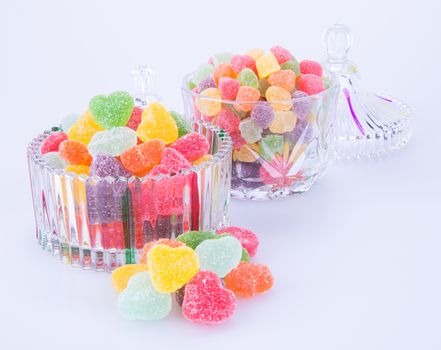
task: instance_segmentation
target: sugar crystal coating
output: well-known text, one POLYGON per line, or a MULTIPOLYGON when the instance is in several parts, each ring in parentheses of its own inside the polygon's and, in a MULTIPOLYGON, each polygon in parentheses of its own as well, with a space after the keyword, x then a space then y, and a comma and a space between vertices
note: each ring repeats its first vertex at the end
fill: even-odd
POLYGON ((236 116, 232 110, 226 107, 224 107, 219 114, 215 123, 221 128, 228 132, 229 133, 239 130, 240 117, 236 116))
POLYGON ((225 287, 238 296, 248 298, 264 293, 271 289, 273 285, 273 275, 267 266, 262 264, 248 263, 242 262, 225 277, 225 287))
POLYGON ((90 173, 90 167, 86 165, 69 165, 65 168, 65 172, 70 172, 74 173, 78 175, 89 175, 90 173))
POLYGON ((229 64, 220 64, 220 65, 216 67, 213 73, 213 78, 216 84, 219 85, 219 82, 222 77, 225 77, 236 78, 237 75, 233 70, 229 64))
POLYGON ((178 138, 179 138, 189 133, 193 130, 191 121, 175 111, 170 111, 172 117, 175 121, 178 128, 178 138))
POLYGON ((219 82, 218 87, 220 92, 223 99, 228 100, 235 100, 241 84, 240 83, 239 81, 230 77, 223 77, 219 79, 219 82))
POLYGON ((42 155, 42 159, 46 161, 49 165, 57 169, 64 169, 67 165, 66 161, 60 156, 58 152, 48 152, 42 155))
POLYGON ((87 146, 94 134, 104 129, 96 123, 88 111, 78 118, 78 119, 69 129, 67 133, 68 139, 80 142, 87 146))
POLYGON ((258 89, 259 85, 259 80, 257 76, 252 69, 248 68, 244 68, 239 74, 236 79, 240 82, 240 85, 245 86, 249 86, 258 89))
POLYGON ((65 140, 60 144, 59 149, 59 153, 62 158, 69 164, 74 165, 90 165, 92 159, 86 147, 81 143, 76 141, 70 140, 65 140))
POLYGON ((254 143, 260 140, 262 136, 262 132, 263 130, 254 120, 250 118, 246 118, 246 119, 241 120, 239 127, 242 137, 249 143, 254 143))
POLYGON ((245 54, 253 58, 255 61, 263 55, 264 55, 264 51, 262 49, 257 48, 253 49, 250 50, 245 54))
POLYGON ((249 163, 250 162, 255 162, 259 157, 259 152, 258 154, 259 146, 256 144, 243 144, 238 150, 234 150, 233 153, 233 160, 236 161, 236 160, 249 163))
POLYGON ((309 95, 313 95, 321 92, 325 90, 325 87, 322 78, 316 75, 312 74, 303 74, 298 78, 297 83, 297 89, 306 93, 309 95))
POLYGON ((137 129, 137 135, 144 143, 146 140, 161 139, 167 144, 173 143, 178 137, 178 127, 170 112, 163 106, 159 103, 153 102, 145 109, 142 115, 142 120, 137 129))
POLYGON ((196 106, 201 113, 206 116, 211 117, 216 115, 220 112, 221 108, 221 102, 216 100, 221 100, 222 97, 220 91, 216 88, 208 88, 200 92, 201 97, 197 97, 195 102, 196 106))
POLYGON ((280 70, 280 66, 276 58, 273 53, 269 53, 261 56, 256 62, 257 72, 260 79, 266 78, 267 77, 271 74, 280 70))
POLYGON ((129 120, 133 111, 134 103, 133 99, 126 91, 116 91, 107 96, 99 95, 92 98, 89 105, 90 114, 98 125, 105 129, 108 129, 120 126, 125 126, 129 120))
POLYGON ((122 154, 120 158, 124 168, 131 172, 135 174, 140 173, 151 170, 154 166, 160 163, 162 151, 165 147, 164 141, 157 139, 152 139, 133 147, 122 154))
POLYGON ((268 104, 262 103, 257 105, 256 105, 254 109, 251 111, 251 119, 258 125, 262 128, 264 129, 268 128, 270 124, 274 117, 274 112, 272 108, 268 104))
POLYGON ((296 83, 296 74, 291 70, 281 70, 271 74, 268 78, 268 81, 270 85, 274 86, 278 86, 290 92, 295 89, 296 83))
POLYGON ((297 77, 298 76, 302 73, 300 73, 300 68, 299 64, 296 59, 292 58, 292 59, 282 64, 281 65, 281 69, 284 70, 293 70, 297 77))
POLYGON ((300 91, 296 90, 298 91, 294 91, 292 95, 293 99, 293 103, 292 110, 295 114, 299 120, 306 120, 306 119, 311 111, 311 110, 313 103, 310 99, 304 98, 309 96, 308 95, 308 94, 304 92, 300 91), (296 102, 296 99, 300 99, 298 100, 296 102))
POLYGON ((88 150, 91 155, 95 156, 99 154, 103 155, 118 156, 125 152, 127 150, 133 147, 137 144, 137 136, 136 132, 132 129, 128 127, 118 127, 98 132, 93 136, 88 145, 88 150))
POLYGON ((109 176, 114 177, 130 177, 131 175, 122 165, 117 159, 111 156, 107 155, 97 155, 93 157, 93 159, 90 168, 90 174, 93 176, 105 177, 109 176))
POLYGON ((141 264, 147 264, 148 266, 148 254, 149 250, 158 244, 161 244, 166 245, 173 248, 183 246, 185 244, 177 240, 169 239, 160 239, 158 240, 146 243, 143 247, 142 250, 139 262, 141 264))
POLYGON ((60 144, 68 138, 66 133, 65 133, 61 131, 57 131, 57 132, 52 133, 46 137, 46 138, 42 143, 40 150, 40 152, 43 156, 45 153, 52 152, 58 152, 60 144))
POLYGON ((290 92, 281 87, 277 86, 270 86, 265 93, 267 101, 272 102, 271 104, 272 108, 276 111, 287 111, 291 109, 292 105, 292 100, 291 102, 292 97, 290 92))
POLYGON ((259 154, 264 160, 270 161, 278 155, 282 155, 284 142, 284 138, 283 135, 277 135, 269 134, 262 138, 261 142, 259 144, 259 154))
POLYGON ((188 161, 193 161, 199 158, 208 153, 209 149, 210 149, 210 145, 207 140, 203 135, 196 132, 192 132, 180 138, 174 143, 170 146, 182 154, 188 161))
POLYGON ((233 55, 232 53, 227 52, 225 53, 218 53, 213 55, 212 58, 212 62, 215 67, 221 64, 229 64, 233 55))
POLYGON ((254 102, 258 101, 260 99, 261 95, 260 96, 260 91, 255 88, 248 86, 240 86, 236 97, 236 101, 241 102, 253 102, 251 103, 245 103, 235 104, 234 106, 236 110, 241 111, 247 112, 251 110, 254 106, 254 102))
POLYGON ((235 73, 239 74, 243 69, 248 68, 257 73, 256 68, 256 64, 255 60, 251 57, 247 55, 234 55, 231 59, 230 63, 231 67, 235 73))
POLYGON ((199 83, 198 87, 200 91, 202 91, 209 88, 216 88, 216 84, 212 77, 208 77, 199 83))
POLYGON ((287 132, 294 130, 297 120, 296 115, 291 111, 276 111, 275 116, 269 127, 269 130, 273 133, 281 134, 287 132))
POLYGON ((136 131, 138 127, 141 122, 141 116, 143 112, 143 109, 135 106, 136 107, 134 107, 129 120, 127 123, 127 127, 128 127, 136 131))
POLYGON ((321 77, 323 73, 323 70, 321 64, 315 61, 309 60, 304 60, 299 63, 300 68, 300 72, 303 74, 313 74, 319 77, 321 77))
POLYGON ((197 159, 192 162, 193 165, 199 165, 203 163, 207 162, 213 159, 213 156, 211 154, 207 154, 197 159))
POLYGON ((191 164, 180 152, 173 148, 167 147, 162 151, 160 165, 162 165, 168 169, 172 172, 178 172, 184 169, 190 168, 191 164))
POLYGON ((189 247, 194 250, 199 244, 208 239, 212 239, 216 238, 216 234, 214 232, 194 231, 189 231, 177 237, 177 240, 183 243, 189 247))
POLYGON ((227 233, 233 236, 239 240, 243 248, 248 252, 251 257, 255 256, 258 250, 259 242, 257 235, 253 232, 251 230, 239 227, 234 226, 230 226, 223 229, 220 229, 216 231, 219 234, 223 234, 227 233))
POLYGON ((290 52, 281 46, 273 46, 270 50, 277 60, 278 64, 282 64, 292 59, 292 56, 290 52))
POLYGON ((112 272, 112 285, 114 289, 118 292, 122 292, 127 286, 129 279, 134 275, 140 272, 147 271, 147 265, 143 264, 127 264, 129 265, 124 265, 117 268, 112 272))

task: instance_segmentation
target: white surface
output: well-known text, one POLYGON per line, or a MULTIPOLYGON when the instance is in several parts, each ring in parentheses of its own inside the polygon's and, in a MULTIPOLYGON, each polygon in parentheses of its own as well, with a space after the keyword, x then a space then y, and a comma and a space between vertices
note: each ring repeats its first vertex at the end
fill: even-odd
POLYGON ((433 350, 441 348, 441 235, 440 136, 439 93, 440 33, 438 1, 367 1, 362 5, 356 2, 328 1, 322 3, 269 1, 273 9, 266 10, 262 2, 151 2, 69 1, 10 1, 0 3, 2 129, 1 232, 0 344, 3 349, 21 348, 25 345, 38 349, 117 349, 163 349, 176 348, 233 349, 242 345, 250 348, 343 350, 416 349, 433 350), (147 62, 157 70, 157 91, 173 107, 182 108, 180 93, 181 77, 214 52, 230 50, 235 51, 258 46, 267 48, 277 43, 287 46, 300 58, 322 58, 321 33, 330 24, 338 21, 348 24, 354 32, 355 41, 351 56, 359 65, 366 84, 401 98, 413 107, 415 120, 414 138, 407 148, 385 159, 369 162, 337 163, 309 193, 299 197, 271 203, 232 202, 232 224, 249 227, 260 235, 261 245, 257 260, 269 264, 277 280, 272 293, 247 301, 241 301, 235 319, 217 327, 199 327, 184 320, 177 311, 162 322, 140 323, 122 320, 116 312, 116 295, 111 288, 109 275, 76 270, 57 262, 40 250, 34 237, 34 225, 25 156, 26 143, 42 129, 58 122, 67 113, 84 111, 90 97, 98 93, 131 88, 131 65, 147 62), (232 17, 223 25, 226 15, 232 17))

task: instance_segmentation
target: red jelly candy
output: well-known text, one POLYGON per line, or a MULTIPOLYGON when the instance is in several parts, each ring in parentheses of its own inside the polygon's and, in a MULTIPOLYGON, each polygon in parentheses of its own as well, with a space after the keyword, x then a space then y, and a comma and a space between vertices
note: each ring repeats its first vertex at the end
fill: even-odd
POLYGON ((160 164, 153 167, 154 168, 150 171, 149 175, 154 176, 160 175, 161 174, 165 175, 170 173, 170 170, 165 166, 160 164))
POLYGON ((161 165, 167 168, 172 172, 178 172, 183 169, 190 168, 191 164, 180 152, 175 149, 168 147, 162 151, 162 152, 160 164, 161 165))
POLYGON ((199 158, 208 153, 210 146, 207 140, 203 135, 196 132, 192 132, 180 138, 171 145, 171 147, 178 151, 189 161, 193 161, 199 158))
POLYGON ((235 150, 239 150, 240 149, 242 145, 246 144, 247 142, 242 136, 240 131, 239 130, 230 133, 230 136, 233 142, 233 147, 235 150))
POLYGON ((58 152, 60 144, 64 141, 67 140, 67 136, 64 132, 58 131, 49 135, 43 142, 41 146, 40 151, 42 155, 49 152, 58 152))
POLYGON ((62 158, 69 164, 74 165, 87 165, 87 166, 91 164, 92 158, 88 151, 87 147, 83 144, 77 141, 71 140, 65 140, 60 144, 59 149, 59 153, 62 158))
POLYGON ((231 235, 238 239, 242 245, 243 248, 246 249, 251 257, 254 257, 257 251, 259 245, 259 241, 257 235, 250 230, 243 228, 232 226, 215 231, 219 234, 224 234, 226 233, 231 235))
POLYGON ((235 295, 229 290, 223 288, 221 280, 214 272, 206 271, 199 271, 186 285, 184 298, 182 306, 182 310, 184 317, 193 322, 204 324, 217 324, 229 319, 234 315, 237 307, 237 301, 235 295))
POLYGON ((234 55, 231 59, 230 63, 231 67, 235 73, 239 74, 244 68, 249 68, 253 70, 256 74, 257 75, 256 63, 254 59, 251 57, 247 55, 234 55))
POLYGON ((312 74, 302 74, 298 79, 296 84, 297 86, 297 90, 302 91, 310 95, 316 94, 321 92, 325 90, 325 87, 322 78, 316 75, 312 74))
POLYGON ((235 115, 230 109, 224 107, 219 114, 216 120, 216 125, 223 129, 229 133, 239 130, 240 118, 235 115))
POLYGON ((304 60, 299 63, 300 69, 301 74, 312 74, 321 77, 323 72, 321 64, 315 61, 309 60, 304 60))
POLYGON ((230 77, 223 77, 219 79, 219 81, 218 88, 221 93, 222 98, 226 100, 235 100, 239 89, 240 87, 240 82, 237 80, 230 77))
POLYGON ((292 56, 290 52, 284 48, 280 46, 275 46, 270 49, 270 50, 276 58, 279 64, 280 65, 292 59, 292 56))
POLYGON ((247 298, 264 293, 272 288, 273 284, 273 277, 271 272, 266 265, 245 262, 241 262, 238 266, 225 276, 225 287, 238 296, 247 298))
POLYGON ((131 115, 129 120, 126 126, 136 131, 138 127, 141 122, 141 118, 143 111, 144 110, 138 107, 134 107, 131 115))

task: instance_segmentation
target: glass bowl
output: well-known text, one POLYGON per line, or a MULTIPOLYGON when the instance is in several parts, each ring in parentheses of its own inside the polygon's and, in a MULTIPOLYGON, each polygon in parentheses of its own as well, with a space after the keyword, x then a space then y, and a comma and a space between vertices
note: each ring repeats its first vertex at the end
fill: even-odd
POLYGON ((124 178, 79 175, 52 167, 41 158, 40 149, 42 141, 54 131, 47 131, 35 138, 29 145, 27 151, 31 186, 36 223, 36 236, 41 247, 67 263, 86 269, 94 269, 98 271, 110 271, 118 266, 136 262, 145 243, 161 238, 170 238, 189 230, 213 230, 228 224, 228 213, 231 173, 231 157, 232 141, 228 134, 216 127, 202 121, 195 123, 195 130, 206 136, 211 146, 212 159, 173 175, 166 175, 124 178))
POLYGON ((336 157, 336 135, 334 131, 336 120, 336 107, 339 90, 337 79, 333 74, 326 77, 329 85, 326 90, 318 94, 302 97, 294 94, 292 99, 283 101, 263 101, 251 102, 223 100, 200 95, 196 90, 191 90, 192 73, 184 77, 182 91, 187 118, 206 121, 224 127, 229 133, 233 141, 232 186, 231 192, 233 197, 242 199, 261 200, 281 198, 309 190, 316 180, 322 176, 336 157), (230 129, 221 123, 219 117, 224 111, 229 110, 241 121, 251 122, 250 113, 257 105, 265 105, 278 110, 283 110, 285 115, 280 114, 282 120, 286 117, 287 122, 273 128, 273 133, 269 128, 258 130, 252 143, 243 140, 243 133, 240 128, 230 129), (210 110, 210 116, 202 114, 200 110, 210 110), (221 111, 216 115, 212 115, 213 110, 221 111))

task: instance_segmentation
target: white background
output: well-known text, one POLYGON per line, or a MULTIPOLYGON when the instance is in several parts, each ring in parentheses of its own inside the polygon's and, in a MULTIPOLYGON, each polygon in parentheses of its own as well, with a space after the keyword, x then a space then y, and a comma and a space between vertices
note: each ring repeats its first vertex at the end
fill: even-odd
POLYGON ((438 1, 325 1, 319 4, 308 1, 175 1, 39 1, 31 2, 2 0, 0 4, 1 133, 0 261, 0 348, 8 349, 28 347, 54 349, 142 349, 191 348, 218 349, 248 348, 344 350, 411 349, 441 349, 441 249, 440 123, 441 45, 440 6, 438 1), (231 209, 232 223, 250 228, 260 235, 261 245, 257 260, 268 264, 274 272, 276 283, 270 294, 240 302, 236 315, 231 321, 216 327, 202 327, 186 321, 177 310, 160 322, 132 322, 121 319, 116 310, 116 294, 110 286, 110 275, 82 271, 63 265, 41 251, 34 237, 34 225, 25 154, 27 142, 40 131, 58 122, 68 112, 83 112, 94 94, 132 88, 130 71, 133 64, 148 63, 158 72, 155 89, 170 106, 182 110, 180 91, 181 78, 213 53, 221 51, 243 51, 255 47, 269 48, 275 44, 285 45, 299 58, 321 59, 325 56, 320 34, 333 22, 347 23, 352 29, 356 39, 350 57, 359 64, 365 85, 401 98, 414 108, 415 136, 405 149, 382 160, 337 163, 308 194, 282 201, 258 203, 232 201, 231 209))

